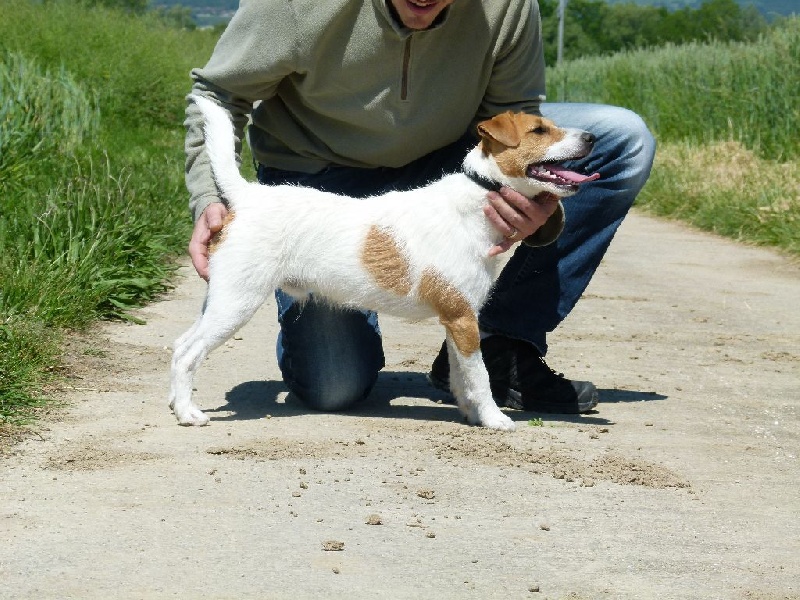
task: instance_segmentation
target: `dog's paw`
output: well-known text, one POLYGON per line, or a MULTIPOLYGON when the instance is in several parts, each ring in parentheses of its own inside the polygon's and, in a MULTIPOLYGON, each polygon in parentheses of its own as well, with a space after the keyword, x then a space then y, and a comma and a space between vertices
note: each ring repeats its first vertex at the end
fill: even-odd
POLYGON ((497 412, 489 415, 484 415, 480 420, 480 425, 492 429, 504 431, 515 431, 516 426, 513 420, 498 409, 497 412))
POLYGON ((175 415, 180 425, 185 426, 203 426, 207 425, 210 419, 201 411, 195 407, 190 407, 181 411, 175 411, 175 415))

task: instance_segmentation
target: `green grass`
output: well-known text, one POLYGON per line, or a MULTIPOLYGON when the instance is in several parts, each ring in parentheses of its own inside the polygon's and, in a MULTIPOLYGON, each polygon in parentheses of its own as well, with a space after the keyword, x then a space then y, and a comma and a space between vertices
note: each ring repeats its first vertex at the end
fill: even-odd
POLYGON ((549 95, 553 99, 610 103, 627 107, 641 114, 658 139, 659 147, 651 178, 637 200, 637 206, 651 213, 681 220, 700 228, 745 242, 773 247, 795 257, 800 256, 800 173, 796 165, 800 154, 800 105, 797 101, 800 79, 796 65, 800 64, 800 17, 785 20, 753 44, 725 43, 694 44, 657 50, 623 53, 606 59, 580 59, 548 72, 549 95))
POLYGON ((19 194, 37 182, 47 172, 57 156, 70 154, 86 140, 94 136, 99 127, 99 114, 93 100, 63 67, 55 71, 43 70, 33 61, 16 52, 1 52, 0 57, 0 187, 6 197, 19 194))
POLYGON ((797 132, 800 125, 800 104, 797 99, 800 82, 796 65, 800 64, 800 18, 787 19, 753 44, 731 43, 691 44, 652 51, 636 51, 605 58, 582 59, 548 71, 548 96, 551 100, 600 102, 627 107, 642 115, 660 142, 690 142, 696 145, 736 140, 762 158, 778 161, 796 160, 800 155, 800 140, 797 132))
POLYGON ((56 363, 61 341, 60 333, 36 323, 25 320, 6 317, 0 324, 0 434, 3 430, 2 423, 23 424, 29 421, 35 414, 36 410, 48 400, 42 392, 42 387, 50 378, 56 363))
MULTIPOLYGON (((99 317, 123 316, 125 310, 163 290, 167 272, 164 256, 175 250, 163 239, 168 233, 152 228, 141 212, 158 208, 147 196, 165 191, 160 183, 157 190, 132 186, 128 171, 113 172, 107 161, 96 166, 82 147, 97 140, 100 113, 92 96, 62 68, 54 73, 19 54, 6 52, 0 65, 0 90, 3 100, 0 116, 0 192, 7 202, 0 223, 0 316, 21 316, 48 326, 80 327, 99 317)), ((176 179, 173 194, 179 190, 176 179)))
POLYGON ((4 92, 3 124, 0 128, 0 193, 4 197, 6 210, 0 216, 0 315, 22 317, 50 326, 79 327, 101 317, 124 317, 127 310, 163 292, 170 267, 165 259, 184 242, 187 234, 186 212, 164 200, 182 196, 181 173, 177 156, 169 174, 164 169, 166 163, 159 149, 148 155, 120 154, 117 163, 131 162, 132 168, 114 166, 109 155, 94 151, 99 134, 99 112, 92 95, 62 69, 55 73, 41 67, 34 61, 7 51, 0 69, 0 90, 4 92))
POLYGON ((183 179, 182 127, 184 98, 190 87, 189 70, 207 59, 216 40, 210 33, 177 31, 152 18, 135 18, 117 11, 60 0, 44 3, 21 0, 4 0, 0 24, 0 321, 0 422, 27 418, 42 398, 43 384, 59 365, 60 341, 65 329, 82 328, 101 318, 130 318, 130 309, 153 299, 168 288, 175 257, 184 250, 191 228, 183 179))
POLYGON ((794 257, 800 257, 800 167, 796 161, 782 163, 761 158, 737 141, 701 145, 685 142, 676 142, 662 145, 656 157, 656 162, 650 180, 637 200, 637 205, 650 213, 683 221, 705 230, 748 243, 776 248, 794 257))
POLYGON ((153 222, 161 209, 161 198, 153 193, 158 190, 136 187, 129 172, 111 173, 108 164, 83 167, 73 162, 69 179, 61 175, 46 193, 31 197, 8 218, 3 218, 0 266, 3 281, 0 314, 25 316, 50 326, 81 327, 101 317, 127 317, 127 311, 164 291, 171 268, 168 258, 187 240, 188 228, 173 221, 174 229, 167 229, 153 222))
POLYGON ((103 128, 118 133, 125 130, 162 128, 172 130, 183 121, 183 98, 189 90, 189 70, 208 59, 215 40, 208 32, 188 32, 170 28, 156 18, 136 17, 98 6, 90 7, 66 0, 51 0, 45 3, 27 0, 3 0, 3 17, 0 21, 0 48, 21 51, 48 69, 60 69, 63 64, 78 82, 96 94, 103 111, 103 128))

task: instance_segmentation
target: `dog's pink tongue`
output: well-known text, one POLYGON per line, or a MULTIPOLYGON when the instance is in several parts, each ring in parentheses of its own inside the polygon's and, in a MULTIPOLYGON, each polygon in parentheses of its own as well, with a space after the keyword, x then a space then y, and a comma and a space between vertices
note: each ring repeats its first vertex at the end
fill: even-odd
POLYGON ((547 170, 563 179, 572 183, 579 184, 590 181, 593 181, 600 178, 599 172, 591 175, 585 175, 572 171, 566 169, 557 165, 549 164, 547 166, 547 170))

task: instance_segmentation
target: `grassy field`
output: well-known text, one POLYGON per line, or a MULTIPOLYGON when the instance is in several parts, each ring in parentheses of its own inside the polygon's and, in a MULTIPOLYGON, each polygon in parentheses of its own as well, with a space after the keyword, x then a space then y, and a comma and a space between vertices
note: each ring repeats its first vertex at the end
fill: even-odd
POLYGON ((175 256, 185 245, 190 229, 183 178, 182 127, 184 97, 189 87, 188 71, 209 56, 215 40, 209 33, 172 30, 153 20, 67 2, 34 3, 26 0, 4 0, 0 22, 0 318, 0 422, 24 423, 39 403, 44 384, 58 370, 62 335, 103 318, 126 318, 129 310, 167 290, 175 256))
MULTIPOLYGON (((104 318, 128 318, 130 309, 152 300, 168 288, 175 257, 184 251, 190 229, 183 179, 182 122, 190 68, 204 64, 215 42, 212 32, 173 30, 152 18, 139 18, 99 8, 90 9, 66 0, 36 3, 25 0, 4 0, 0 28, 0 426, 30 421, 44 399, 47 380, 58 372, 63 335, 104 318)), ((769 245, 800 256, 800 202, 798 198, 798 121, 796 64, 800 61, 800 20, 792 19, 755 44, 681 47, 576 62, 549 73, 550 99, 601 101, 634 108, 650 124, 661 143, 655 171, 638 204, 646 210, 686 220, 697 226, 748 242, 769 245)))
POLYGON ((577 60, 548 73, 548 98, 569 101, 591 101, 625 106, 641 114, 655 134, 660 145, 652 177, 637 200, 637 206, 654 214, 680 219, 702 229, 750 243, 772 246, 795 257, 800 255, 800 138, 796 135, 800 124, 800 105, 796 100, 800 84, 800 76, 794 65, 800 64, 800 18, 786 20, 755 44, 693 44, 654 51, 623 53, 610 58, 577 60))

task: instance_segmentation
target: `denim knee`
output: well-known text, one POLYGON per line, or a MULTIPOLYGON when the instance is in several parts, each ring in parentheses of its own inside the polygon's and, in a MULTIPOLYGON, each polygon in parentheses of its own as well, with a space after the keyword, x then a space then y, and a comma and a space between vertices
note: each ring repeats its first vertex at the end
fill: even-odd
POLYGON ((343 410, 365 398, 371 390, 384 363, 381 338, 375 313, 368 311, 347 310, 311 300, 304 303, 296 301, 279 290, 276 294, 281 328, 277 343, 278 362, 285 382, 291 391, 309 408, 327 411, 343 410))
POLYGON ((619 141, 620 151, 618 155, 619 159, 627 166, 623 169, 629 178, 628 188, 638 192, 645 184, 649 176, 656 150, 656 141, 643 119, 639 115, 628 109, 617 107, 608 107, 611 112, 610 116, 617 125, 619 132, 619 141))
POLYGON ((295 396, 308 408, 319 411, 332 412, 345 410, 362 401, 368 396, 377 378, 377 371, 371 372, 317 371, 309 374, 304 381, 286 379, 287 385, 295 396))

